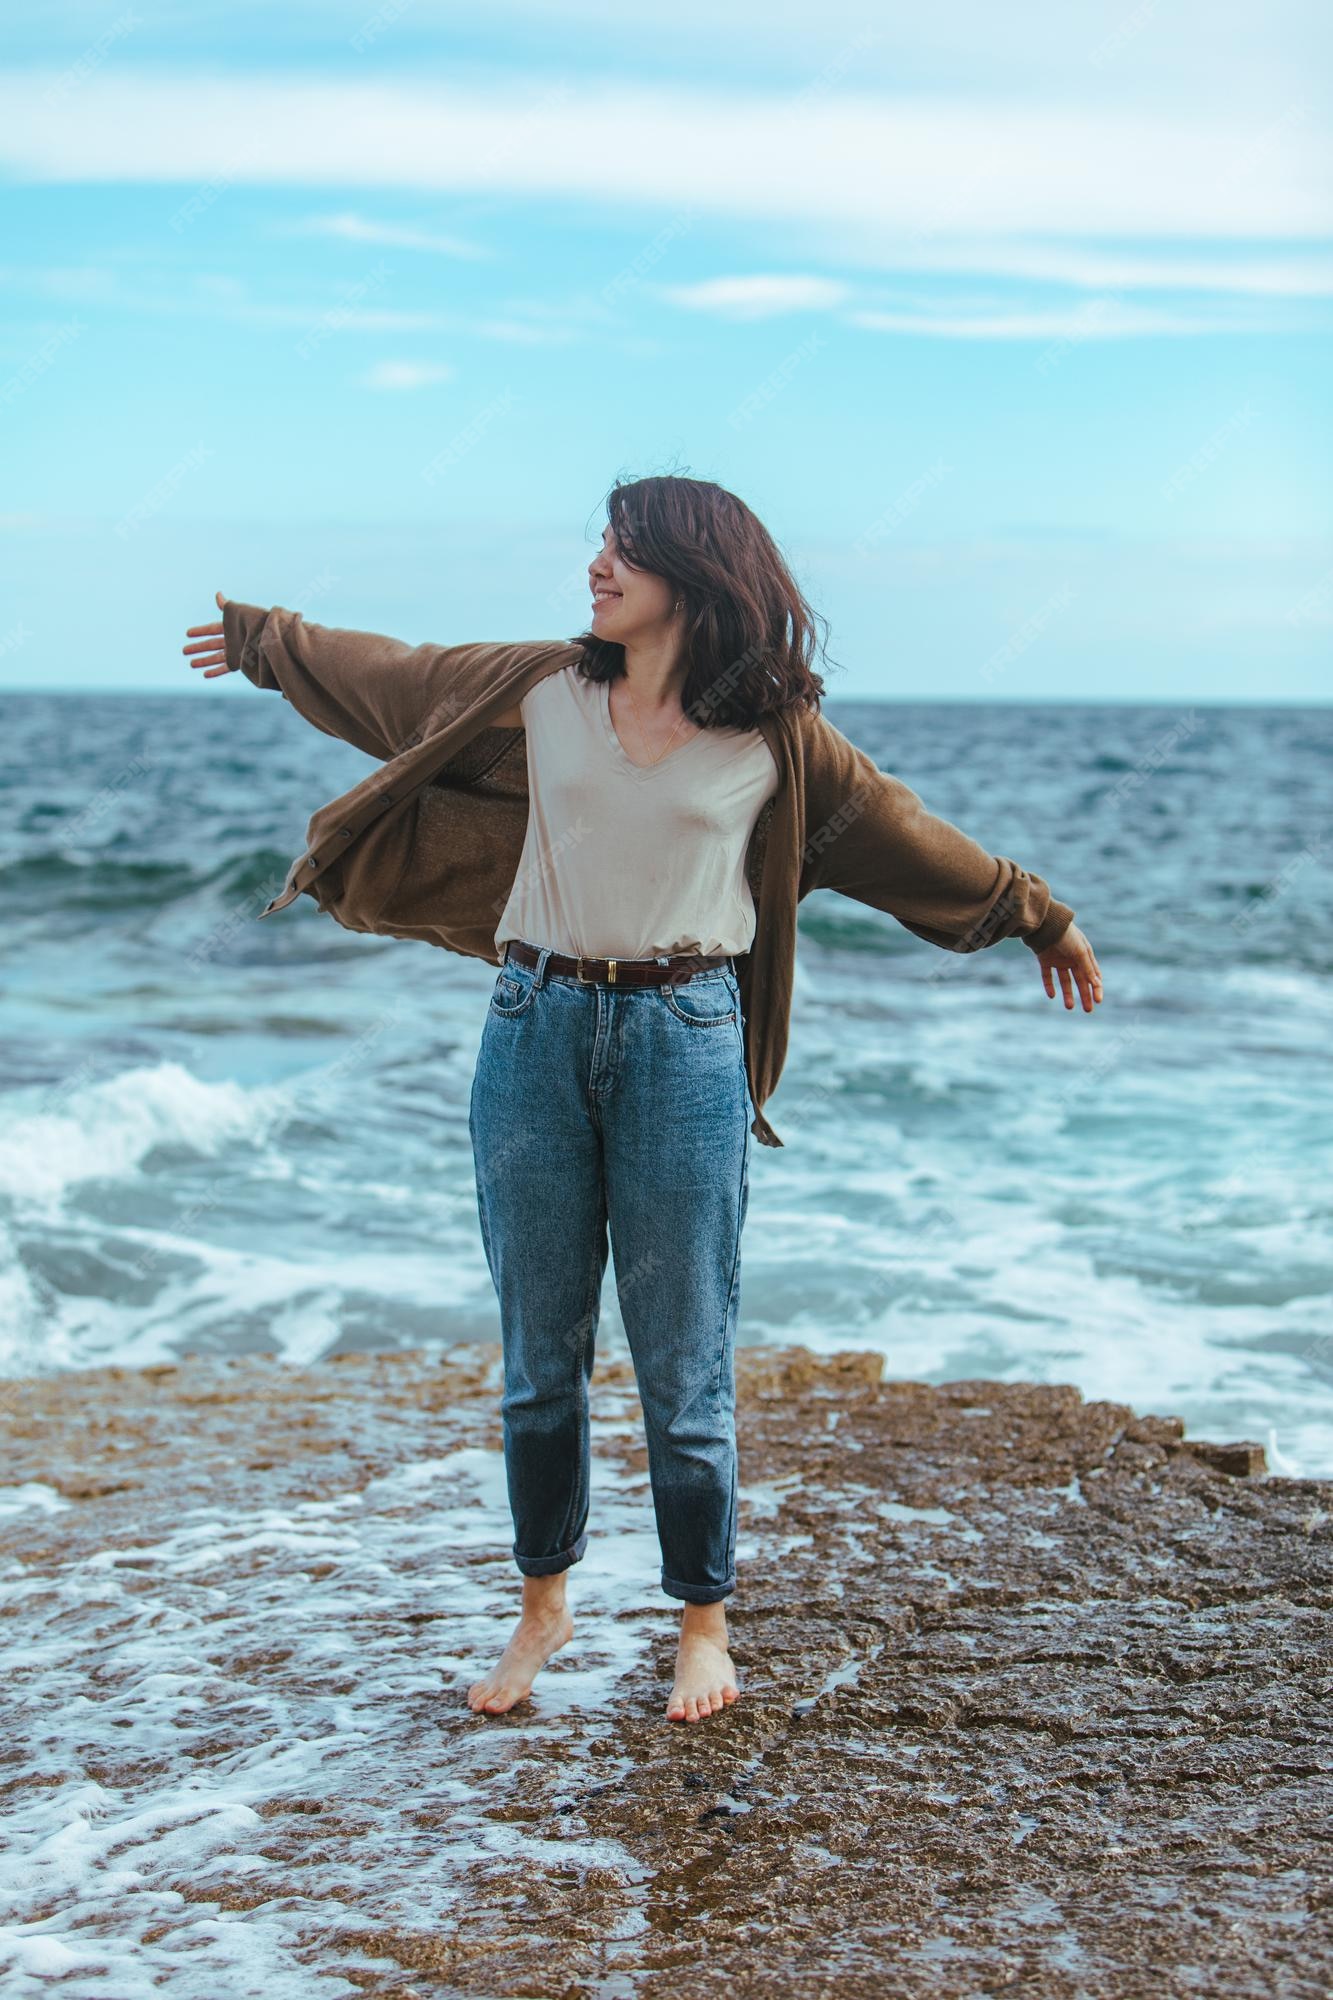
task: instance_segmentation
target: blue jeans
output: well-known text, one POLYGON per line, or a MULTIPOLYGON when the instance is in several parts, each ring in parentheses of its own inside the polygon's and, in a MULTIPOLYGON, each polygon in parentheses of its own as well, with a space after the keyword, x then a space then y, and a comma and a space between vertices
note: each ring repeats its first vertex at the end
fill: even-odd
POLYGON ((556 1574, 579 1560, 586 1550, 590 1468, 588 1396, 609 1234, 621 1307, 643 1410, 664 1593, 691 1603, 718 1602, 735 1590, 736 1468, 734 1346, 753 1110, 744 1065, 740 992, 732 961, 673 984, 631 987, 549 974, 545 948, 538 965, 528 968, 507 957, 495 981, 474 1074, 469 1116, 482 1236, 500 1307, 504 1355, 503 1434, 516 1563, 525 1576, 556 1574))

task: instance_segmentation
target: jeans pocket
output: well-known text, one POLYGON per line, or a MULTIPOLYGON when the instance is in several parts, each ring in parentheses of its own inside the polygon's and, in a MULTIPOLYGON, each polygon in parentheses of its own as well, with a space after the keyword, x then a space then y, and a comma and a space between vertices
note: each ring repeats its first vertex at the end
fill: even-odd
POLYGON ((535 969, 508 962, 500 970, 492 991, 490 1005, 492 1013, 505 1018, 513 1018, 525 1012, 530 1005, 536 992, 535 969))
POLYGON ((735 993, 730 976, 723 972, 697 974, 688 981, 665 984, 659 988, 668 1010, 678 1019, 695 1028, 720 1028, 733 1020, 736 1014, 735 993))

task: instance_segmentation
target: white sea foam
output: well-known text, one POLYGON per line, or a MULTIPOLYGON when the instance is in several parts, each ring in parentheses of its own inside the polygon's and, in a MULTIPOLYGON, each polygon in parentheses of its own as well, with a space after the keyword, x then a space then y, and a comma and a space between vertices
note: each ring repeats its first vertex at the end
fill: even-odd
POLYGON ((21 1513, 34 1510, 44 1514, 50 1514, 65 1510, 70 1504, 57 1490, 41 1482, 30 1481, 16 1486, 0 1487, 0 1521, 21 1513))
MULTIPOLYGON (((300 1954, 302 1899, 283 1894, 284 1867, 271 1857, 273 1823, 259 1808, 330 1793, 375 1814, 376 1837, 362 1849, 363 1884, 402 1921, 447 1930, 470 1865, 609 1867, 634 1880, 636 1864, 611 1838, 552 1838, 491 1811, 515 1780, 514 1739, 467 1719, 463 1736, 440 1736, 440 1722, 462 1708, 466 1687, 500 1652, 519 1599, 501 1453, 464 1445, 322 1500, 223 1513, 196 1505, 163 1535, 98 1551, 51 1575, 0 1575, 0 1608, 21 1606, 30 1641, 7 1686, 11 1706, 31 1687, 34 1710, 24 1729, 34 1777, 104 1767, 100 1783, 79 1777, 30 1787, 11 1810, 0 1870, 0 1898, 15 1917, 0 1935, 0 1965, 17 1997, 64 1973, 82 2000, 145 2000, 165 1982, 185 2000, 215 2000, 219 1993, 305 1999, 310 1979, 300 1954), (273 1899, 250 1911, 208 1902, 208 1885, 266 1876, 274 1881, 273 1899), (423 1873, 417 1806, 448 1807, 423 1873), (184 1902, 173 1884, 185 1878, 200 1899, 184 1902)), ((590 1550, 571 1578, 577 1643, 550 1665, 521 1727, 525 1745, 556 1739, 574 1769, 598 1736, 598 1716, 676 1612, 657 1586, 660 1558, 649 1498, 600 1454, 594 1457, 590 1550)), ((309 1897, 324 1898, 340 1866, 314 1858, 301 1872, 309 1897)), ((328 1992, 355 1991, 332 1971, 328 1992)))
POLYGON ((125 1070, 113 1077, 34 1094, 11 1105, 0 1141, 0 1191, 23 1208, 54 1212, 67 1189, 91 1179, 120 1179, 138 1167, 155 1146, 174 1146, 202 1156, 214 1156, 227 1143, 260 1139, 287 1107, 287 1099, 279 1086, 248 1088, 232 1081, 203 1082, 178 1062, 168 1061, 152 1067, 125 1070))

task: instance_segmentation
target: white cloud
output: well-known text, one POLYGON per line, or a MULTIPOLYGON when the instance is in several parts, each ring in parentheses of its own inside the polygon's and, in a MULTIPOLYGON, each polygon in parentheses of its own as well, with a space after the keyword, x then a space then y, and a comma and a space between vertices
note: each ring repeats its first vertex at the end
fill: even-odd
POLYGON ((331 215, 314 217, 303 223, 291 225, 291 233, 325 235, 349 241, 369 243, 442 255, 469 260, 481 260, 495 255, 490 249, 455 236, 439 235, 430 232, 367 218, 351 211, 331 215))
POLYGON ((452 333, 509 344, 533 346, 571 341, 600 315, 596 308, 578 300, 566 306, 534 302, 512 307, 507 315, 443 310, 362 306, 348 301, 359 294, 354 285, 321 302, 288 302, 252 297, 242 282, 228 275, 195 274, 190 292, 154 292, 126 281, 120 273, 102 267, 0 266, 0 285, 48 299, 157 316, 204 316, 251 325, 294 328, 310 333, 335 324, 339 333, 452 333))
MULTIPOLYGON (((561 58, 572 73, 695 77, 705 48, 710 79, 740 90, 782 82, 810 92, 853 81, 875 89, 953 90, 984 95, 1054 96, 1075 87, 1108 100, 1194 107, 1210 101, 1225 114, 1262 99, 1275 106, 1303 91, 1327 94, 1333 75, 1333 13, 1322 0, 1077 0, 1028 0, 1007 8, 991 0, 933 0, 929 7, 877 4, 877 0, 710 0, 653 0, 612 13, 605 0, 533 0, 492 0, 468 15, 476 66, 551 37, 555 20, 561 58)), ((374 51, 385 60, 402 59, 404 29, 419 42, 434 35, 454 74, 464 61, 456 31, 461 0, 287 0, 281 15, 288 45, 319 49, 325 60, 334 43, 375 19, 384 23, 374 51), (306 35, 290 34, 304 20, 306 35)), ((235 47, 261 47, 273 27, 273 0, 213 0, 174 12, 172 47, 188 47, 191 30, 210 48, 209 15, 225 18, 235 47)), ((49 23, 61 0, 46 0, 39 17, 49 23)))
POLYGON ((362 378, 364 386, 381 391, 410 391, 452 379, 456 372, 450 364, 394 360, 384 360, 373 365, 362 378))
POLYGON ((670 302, 690 310, 715 312, 738 318, 758 318, 799 311, 829 308, 842 302, 849 290, 842 282, 818 276, 793 274, 722 277, 687 285, 658 287, 659 293, 670 302))
POLYGON ((1290 322, 1274 315, 1241 317, 1207 306, 1190 310, 1129 305, 1110 297, 1067 306, 961 311, 943 302, 935 312, 858 309, 843 315, 847 323, 869 331, 945 338, 1046 340, 1051 342, 1117 339, 1135 336, 1184 336, 1243 331, 1248 333, 1290 330, 1290 322))
POLYGON ((1333 255, 1314 253, 1267 256, 1192 255, 1172 248, 1122 251, 1073 244, 973 240, 933 246, 889 239, 870 251, 863 236, 859 241, 829 242, 826 247, 831 260, 845 253, 850 259, 881 271, 920 271, 1019 278, 1098 291, 1164 290, 1316 298, 1333 296, 1333 255))
POLYGON ((631 208, 686 208, 712 216, 897 230, 916 243, 966 234, 1270 240, 1321 237, 1333 228, 1329 157, 1319 121, 1301 101, 1276 111, 1213 113, 1183 103, 1158 110, 1108 103, 799 91, 758 94, 591 79, 555 85, 504 79, 460 88, 378 78, 342 82, 269 74, 139 71, 124 67, 90 75, 65 97, 43 102, 58 70, 11 71, 0 80, 0 166, 25 180, 203 184, 224 175, 229 185, 443 189, 459 194, 576 199, 631 208))
POLYGON ((1060 302, 1020 303, 992 295, 899 295, 882 302, 870 291, 856 297, 850 285, 794 274, 788 278, 731 276, 687 286, 657 288, 669 303, 730 318, 767 316, 799 309, 825 309, 844 324, 870 331, 958 338, 1081 340, 1121 338, 1138 335, 1190 335, 1224 331, 1275 331, 1290 327, 1290 319, 1227 297, 1172 306, 1138 305, 1110 291, 1060 302))

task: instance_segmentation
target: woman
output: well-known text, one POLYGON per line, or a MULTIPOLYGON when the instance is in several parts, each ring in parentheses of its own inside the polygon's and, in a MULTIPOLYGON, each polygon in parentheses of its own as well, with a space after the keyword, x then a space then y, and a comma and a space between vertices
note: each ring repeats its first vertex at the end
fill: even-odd
POLYGON ((528 1694, 543 1663, 572 1636, 565 1575, 586 1551, 589 1471, 588 1387, 609 1236, 644 1415, 664 1592, 683 1604, 669 1719, 696 1722, 738 1699, 724 1606, 735 1588, 736 1466, 733 1356, 751 1135, 780 1146, 762 1111, 785 1057, 797 902, 824 885, 880 908, 941 949, 969 951, 1018 935, 1038 954, 1046 992, 1091 1010, 1103 992, 1092 948, 1043 882, 936 817, 822 718, 811 613, 767 531, 739 498, 708 482, 666 477, 616 483, 590 577, 591 624, 570 643, 436 648, 310 626, 293 613, 219 601, 223 621, 191 629, 185 651, 207 676, 235 670, 282 693, 318 726, 370 750, 386 767, 312 819, 309 845, 265 915, 305 892, 347 927, 412 937, 501 960, 477 1059, 470 1108, 480 1225, 503 1320, 505 1460, 523 1598, 520 1620, 496 1667, 468 1690, 474 1712, 501 1713, 528 1694))

